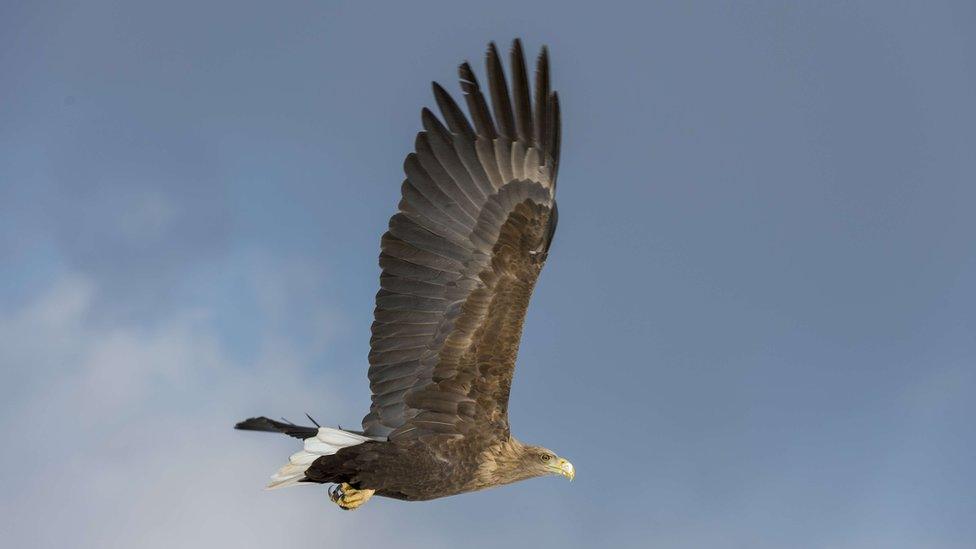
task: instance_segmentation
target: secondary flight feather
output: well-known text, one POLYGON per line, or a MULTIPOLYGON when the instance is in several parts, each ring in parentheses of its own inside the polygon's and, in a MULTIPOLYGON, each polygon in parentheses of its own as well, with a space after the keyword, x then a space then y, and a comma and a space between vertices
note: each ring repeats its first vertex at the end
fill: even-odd
POLYGON ((537 60, 532 94, 521 43, 515 39, 510 52, 511 88, 495 44, 490 44, 486 54, 487 98, 468 62, 460 65, 458 73, 468 116, 443 87, 434 82, 433 93, 441 118, 426 108, 420 113, 423 127, 405 161, 401 202, 381 240, 380 289, 376 296, 368 375, 373 400, 359 431, 301 426, 260 417, 237 423, 236 429, 280 432, 303 440, 303 446, 272 478, 269 488, 306 484, 333 484, 329 498, 343 509, 356 509, 374 495, 407 500, 427 500, 486 488, 544 475, 576 476, 572 464, 546 448, 522 443, 510 435, 508 401, 525 315, 534 286, 548 256, 558 218, 555 196, 559 160, 560 116, 558 95, 550 89, 549 55, 544 47, 537 60))

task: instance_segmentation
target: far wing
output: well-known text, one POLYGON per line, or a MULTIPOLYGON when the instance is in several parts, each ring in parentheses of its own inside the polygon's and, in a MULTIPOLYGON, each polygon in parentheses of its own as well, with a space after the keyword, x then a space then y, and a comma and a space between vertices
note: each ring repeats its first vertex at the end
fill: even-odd
POLYGON ((369 376, 372 393, 371 411, 363 420, 363 429, 369 436, 416 437, 430 434, 465 435, 475 431, 508 435, 508 397, 526 309, 535 284, 547 256, 556 225, 555 191, 560 135, 558 96, 549 89, 548 55, 544 48, 539 56, 535 77, 535 98, 531 99, 521 43, 516 39, 511 52, 513 85, 511 95, 495 45, 491 43, 486 58, 492 115, 472 70, 466 62, 458 68, 473 126, 450 96, 435 82, 434 95, 447 127, 425 108, 421 114, 425 131, 417 135, 415 151, 405 160, 406 179, 399 208, 381 242, 381 288, 377 295, 371 343, 369 376))

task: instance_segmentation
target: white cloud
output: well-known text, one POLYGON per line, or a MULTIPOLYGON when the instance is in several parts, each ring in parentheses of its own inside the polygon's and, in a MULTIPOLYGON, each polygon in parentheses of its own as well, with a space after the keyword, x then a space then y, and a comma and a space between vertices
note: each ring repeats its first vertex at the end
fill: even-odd
POLYGON ((19 311, 0 317, 0 364, 20 382, 4 406, 0 428, 4 441, 1 460, 6 494, 0 502, 5 524, 3 537, 12 546, 51 547, 184 547, 207 546, 263 547, 302 542, 311 523, 330 530, 329 537, 351 541, 350 532, 341 526, 359 522, 330 508, 322 488, 296 488, 292 492, 264 493, 261 489, 266 479, 295 448, 292 439, 232 431, 231 423, 259 409, 271 414, 314 403, 323 414, 347 405, 340 398, 308 385, 307 352, 270 333, 266 351, 251 364, 233 363, 214 332, 206 311, 180 311, 151 328, 92 325, 87 321, 98 289, 90 281, 76 276, 66 277, 19 311))

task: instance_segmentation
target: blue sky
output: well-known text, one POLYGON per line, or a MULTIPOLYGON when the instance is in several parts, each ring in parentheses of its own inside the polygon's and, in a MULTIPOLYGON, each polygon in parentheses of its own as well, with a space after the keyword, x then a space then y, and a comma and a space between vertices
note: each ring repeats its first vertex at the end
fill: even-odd
POLYGON ((976 438, 971 423, 976 413, 976 215, 976 7, 970 2, 643 2, 399 2, 7 2, 0 5, 0 266, 0 533, 11 546, 62 547, 334 546, 351 542, 412 547, 594 547, 970 547, 976 536, 976 438), (522 440, 546 445, 575 462, 578 480, 540 479, 472 495, 416 504, 376 499, 357 513, 338 512, 320 487, 262 492, 266 479, 295 448, 293 440, 231 431, 235 420, 259 413, 355 426, 369 405, 365 369, 380 236, 398 201, 401 167, 436 79, 456 93, 455 67, 466 58, 480 65, 487 40, 506 44, 519 35, 531 52, 548 43, 565 114, 559 232, 529 312, 512 398, 512 429, 522 440))

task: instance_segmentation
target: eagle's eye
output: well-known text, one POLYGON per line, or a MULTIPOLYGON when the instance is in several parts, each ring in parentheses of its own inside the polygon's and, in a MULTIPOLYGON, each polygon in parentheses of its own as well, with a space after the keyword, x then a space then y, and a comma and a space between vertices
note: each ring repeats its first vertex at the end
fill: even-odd
POLYGON ((543 454, 541 457, 542 460, 546 462, 548 462, 552 457, 551 455, 547 454, 543 454))

